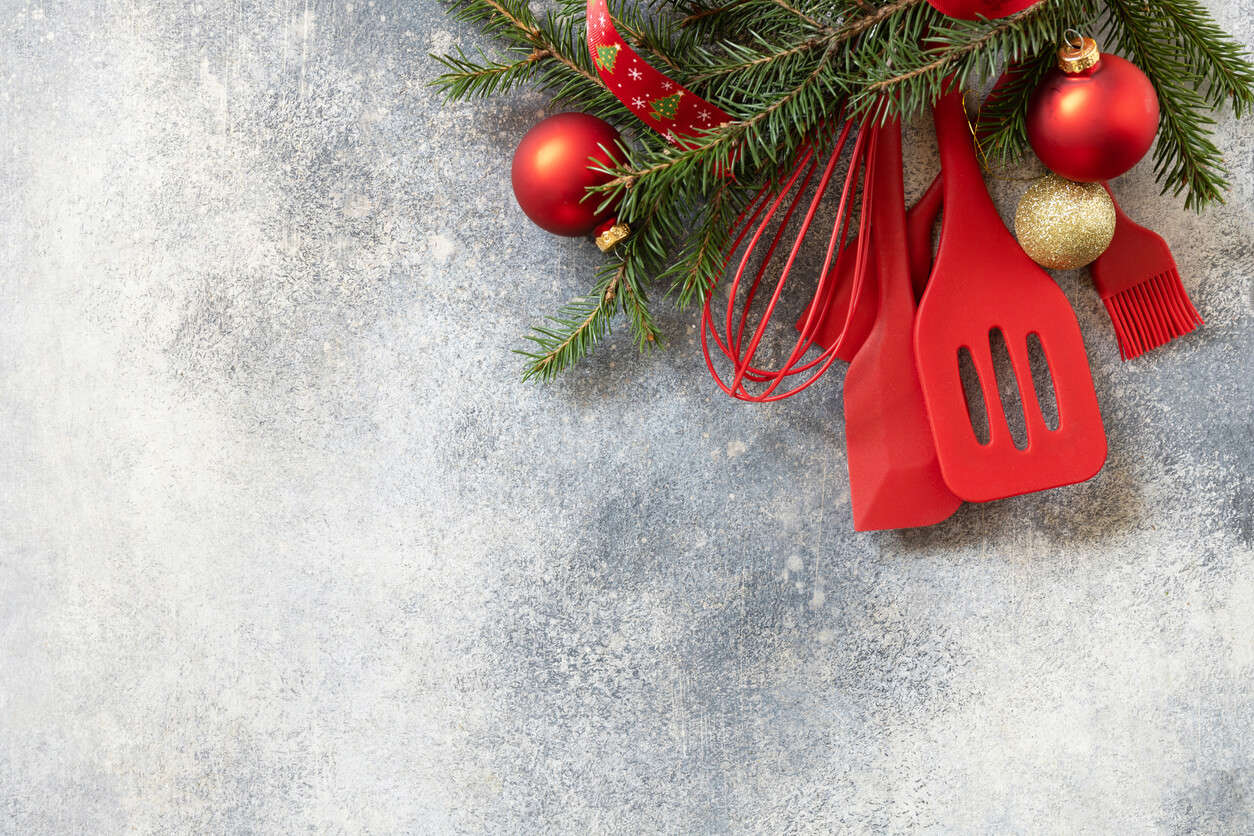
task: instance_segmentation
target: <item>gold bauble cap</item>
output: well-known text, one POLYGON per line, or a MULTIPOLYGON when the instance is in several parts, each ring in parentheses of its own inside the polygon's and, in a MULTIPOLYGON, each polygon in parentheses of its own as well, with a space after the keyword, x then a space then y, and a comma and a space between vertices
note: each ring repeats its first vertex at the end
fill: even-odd
POLYGON ((1057 66, 1066 74, 1075 74, 1088 69, 1096 65, 1100 59, 1101 55, 1096 42, 1093 38, 1082 36, 1074 32, 1069 32, 1067 38, 1068 42, 1058 50, 1057 66))
POLYGON ((616 222, 610 226, 597 236, 595 240, 598 247, 602 252, 607 252, 611 249, 618 243, 630 235, 630 228, 626 223, 616 222))

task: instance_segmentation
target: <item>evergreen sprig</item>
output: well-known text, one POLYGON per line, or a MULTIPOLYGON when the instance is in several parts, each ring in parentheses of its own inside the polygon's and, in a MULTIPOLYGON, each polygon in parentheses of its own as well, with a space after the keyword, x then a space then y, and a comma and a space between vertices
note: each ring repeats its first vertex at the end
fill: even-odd
MULTIPOLYGON (((1108 0, 1106 32, 1120 50, 1145 71, 1157 92, 1160 109, 1159 132, 1153 156, 1155 173, 1164 190, 1176 195, 1185 192, 1185 206, 1200 210, 1211 202, 1221 202, 1229 183, 1222 155, 1212 139, 1212 104, 1230 97, 1235 112, 1243 112, 1254 95, 1254 72, 1244 60, 1241 49, 1212 24, 1204 11, 1194 3, 1182 3, 1171 16, 1135 0, 1108 0)), ((1154 4, 1163 7, 1179 2, 1154 4)))
POLYGON ((1206 100, 1213 107, 1219 107, 1226 103, 1231 104, 1235 116, 1242 117, 1254 104, 1254 68, 1249 61, 1247 48, 1230 37, 1210 16, 1204 7, 1195 0, 1175 0, 1156 5, 1164 31, 1163 39, 1177 49, 1182 50, 1193 70, 1206 81, 1206 100))
POLYGON ((544 54, 543 50, 535 50, 520 59, 505 62, 488 60, 481 52, 479 62, 471 61, 459 47, 456 54, 433 57, 449 70, 440 77, 443 88, 451 98, 464 99, 489 96, 505 92, 528 81, 533 77, 544 54))
POLYGON ((589 353, 610 332, 612 318, 616 312, 615 299, 625 271, 625 261, 604 271, 594 292, 586 297, 569 302, 555 315, 547 317, 545 323, 534 327, 532 333, 525 337, 535 345, 535 350, 519 349, 517 353, 529 358, 523 380, 535 378, 546 382, 589 353))
POLYGON ((469 100, 536 84, 562 105, 606 118, 629 139, 616 164, 601 167, 609 180, 590 199, 618 202, 617 213, 634 230, 597 274, 592 292, 569 303, 529 334, 525 377, 547 381, 593 351, 619 315, 626 317, 635 345, 648 350, 661 342, 650 307, 654 285, 679 308, 703 301, 724 272, 732 226, 757 189, 781 180, 806 144, 827 144, 845 119, 863 117, 878 108, 908 119, 922 113, 949 86, 976 87, 998 77, 1007 65, 1016 68, 977 115, 981 148, 990 161, 1010 162, 1026 149, 1025 115, 1031 95, 1051 65, 1066 28, 1102 32, 1102 48, 1122 54, 1144 70, 1159 94, 1161 118, 1153 165, 1159 182, 1195 210, 1222 199, 1228 175, 1212 137, 1213 109, 1227 105, 1238 117, 1254 110, 1254 72, 1246 48, 1219 28, 1199 0, 1043 0, 1011 17, 963 22, 943 16, 923 0, 610 0, 610 11, 621 34, 656 68, 732 115, 734 121, 705 132, 681 150, 646 128, 602 85, 585 47, 584 0, 554 0, 550 11, 536 15, 525 0, 451 0, 450 12, 500 41, 501 55, 455 53, 434 57, 445 71, 432 83, 451 99, 469 100))
POLYGON ((1041 80, 1056 64, 1055 55, 1049 52, 1043 53, 1011 65, 981 106, 977 118, 977 133, 980 149, 989 164, 1002 164, 1018 159, 1027 147, 1026 115, 1029 102, 1041 80))

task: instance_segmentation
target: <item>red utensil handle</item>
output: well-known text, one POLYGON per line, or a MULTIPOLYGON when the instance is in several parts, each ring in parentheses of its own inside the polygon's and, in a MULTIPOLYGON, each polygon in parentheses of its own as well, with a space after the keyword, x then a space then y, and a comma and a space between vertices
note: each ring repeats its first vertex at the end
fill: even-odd
POLYGON ((907 243, 909 251, 910 273, 915 299, 921 298, 927 283, 932 263, 932 233, 934 224, 943 204, 943 175, 938 173, 924 194, 907 213, 907 243))
POLYGON ((1001 218, 984 185, 983 173, 976 155, 970 128, 960 90, 956 89, 939 98, 933 110, 944 177, 944 201, 946 206, 955 209, 961 208, 961 218, 952 217, 953 213, 946 213, 941 246, 966 247, 978 239, 979 230, 992 224, 1003 225, 1001 218))
MULTIPOLYGON (((906 216, 904 209, 904 193, 900 120, 890 118, 878 131, 879 154, 873 173, 877 198, 872 207, 872 229, 877 241, 888 242, 890 246, 875 246, 875 256, 878 261, 879 277, 879 302, 882 308, 889 306, 903 306, 906 321, 913 317, 914 304, 906 285, 895 279, 910 275, 910 255, 907 248, 899 245, 907 240, 906 216)), ((887 316, 882 310, 880 316, 887 316)))

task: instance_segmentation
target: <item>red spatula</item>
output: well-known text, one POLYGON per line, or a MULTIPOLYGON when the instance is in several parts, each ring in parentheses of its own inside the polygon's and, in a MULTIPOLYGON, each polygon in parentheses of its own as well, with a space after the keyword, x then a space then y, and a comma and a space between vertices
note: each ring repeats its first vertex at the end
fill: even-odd
POLYGON ((1005 227, 984 186, 960 92, 954 91, 938 100, 934 113, 944 177, 944 212, 939 250, 916 319, 915 346, 919 375, 943 477, 953 493, 968 501, 986 501, 1086 480, 1100 471, 1108 448, 1079 325, 1063 292, 1021 249, 1005 227), (1020 448, 1012 438, 994 367, 990 338, 999 330, 1004 339, 1014 380, 1001 381, 1008 391, 1017 390, 1027 440, 1020 448), (1057 405, 1057 428, 1048 428, 1033 381, 1028 345, 1030 334, 1039 339, 1057 405), (981 443, 966 398, 960 371, 963 351, 969 352, 987 414, 988 440, 981 443))
POLYGON ((875 324, 852 362, 845 377, 843 395, 854 528, 859 531, 927 526, 948 518, 961 504, 942 478, 916 370, 912 335, 915 312, 904 200, 900 122, 892 119, 877 129, 876 148, 868 159, 875 196, 871 209, 871 262, 877 271, 878 301, 875 324))
MULTIPOLYGON (((865 287, 854 310, 852 317, 848 317, 850 302, 855 285, 858 265, 859 241, 855 238, 848 241, 837 254, 835 262, 829 271, 826 292, 816 297, 812 303, 820 312, 821 317, 814 334, 814 343, 825 349, 833 349, 837 357, 846 362, 851 361, 863 344, 875 321, 876 296, 869 287, 865 287), (845 327, 847 318, 850 323, 845 327)), ((810 314, 808 307, 801 315, 796 326, 798 330, 803 330, 810 314)))
MULTIPOLYGON (((844 338, 839 340, 847 315, 856 273, 858 244, 856 237, 842 248, 829 274, 828 290, 813 302, 823 313, 813 341, 824 349, 834 348, 837 358, 850 362, 861 347, 875 322, 877 296, 864 290, 844 338)), ((908 212, 906 221, 911 277, 916 299, 920 298, 930 272, 932 257, 932 229, 941 207, 943 190, 939 173, 926 192, 908 212)), ((809 314, 808 308, 798 320, 797 329, 802 330, 809 314)))

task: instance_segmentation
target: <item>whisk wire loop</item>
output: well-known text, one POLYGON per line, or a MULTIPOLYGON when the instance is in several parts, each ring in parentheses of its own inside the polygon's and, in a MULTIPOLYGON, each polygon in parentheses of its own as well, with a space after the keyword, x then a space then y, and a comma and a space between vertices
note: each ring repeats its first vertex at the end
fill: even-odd
POLYGON ((765 185, 743 210, 733 226, 733 241, 726 254, 725 269, 729 268, 734 254, 748 241, 727 290, 727 308, 722 317, 721 335, 713 311, 713 290, 706 300, 701 323, 701 344, 707 366, 720 390, 737 399, 759 402, 775 401, 794 395, 812 385, 838 358, 835 350, 850 328, 853 312, 863 292, 870 259, 868 234, 859 235, 850 303, 839 340, 807 362, 800 362, 814 344, 828 301, 836 291, 832 263, 836 252, 843 248, 853 217, 852 206, 861 172, 863 195, 858 228, 864 232, 869 229, 870 183, 875 162, 874 133, 877 129, 869 118, 862 121, 850 155, 822 267, 812 301, 794 346, 778 369, 763 368, 753 363, 824 196, 828 191, 856 122, 848 118, 835 136, 792 245, 773 290, 758 321, 745 343, 752 308, 772 260, 823 159, 818 154, 824 141, 821 134, 803 148, 789 178, 771 195, 772 184, 765 185), (733 364, 729 382, 716 369, 710 343, 711 337, 716 349, 733 364), (768 242, 756 269, 749 268, 764 241, 768 242), (790 388, 782 385, 785 381, 809 372, 805 379, 790 388), (765 384, 760 393, 750 392, 745 383, 765 384), (769 230, 787 200, 773 232, 769 230), (737 300, 744 296, 737 316, 737 300))

